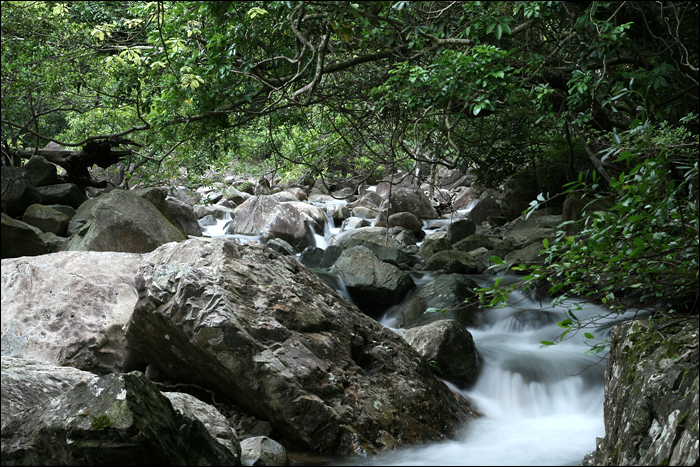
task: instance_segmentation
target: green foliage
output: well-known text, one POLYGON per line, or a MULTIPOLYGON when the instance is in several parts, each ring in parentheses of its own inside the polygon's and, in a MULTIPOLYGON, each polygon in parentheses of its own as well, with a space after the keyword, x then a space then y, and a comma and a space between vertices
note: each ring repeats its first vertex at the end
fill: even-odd
POLYGON ((114 422, 110 418, 107 414, 96 417, 92 417, 91 430, 100 430, 109 429, 114 426, 114 422))
MULTIPOLYGON (((547 255, 546 266, 516 266, 512 269, 527 273, 520 281, 501 287, 498 280, 492 287, 480 289, 481 300, 491 306, 505 302, 510 292, 520 287, 530 287, 549 283, 549 293, 555 296, 552 305, 560 305, 573 295, 602 303, 615 313, 637 308, 651 310, 658 314, 681 313, 697 314, 699 257, 698 236, 698 136, 681 127, 674 127, 664 123, 655 126, 640 123, 629 131, 610 135, 611 146, 601 151, 602 159, 611 159, 620 168, 629 168, 612 179, 606 192, 594 171, 589 182, 581 174, 578 181, 569 184, 568 193, 577 196, 587 195, 593 201, 613 195, 617 202, 610 210, 585 213, 579 222, 582 231, 576 236, 568 235, 562 231, 552 243, 544 240, 542 253, 547 255)), ((580 329, 587 324, 576 317, 575 308, 568 311, 568 317, 558 324, 565 330, 558 338, 563 340, 570 331, 580 329)), ((697 122, 697 115, 692 114, 681 121, 690 125, 697 122)), ((604 342, 598 342, 590 350, 597 353, 604 349, 604 342)), ((541 195, 538 201, 534 201, 529 211, 534 211, 544 199, 541 195)), ((503 264, 502 260, 492 257, 495 264, 503 264)), ((567 221, 562 227, 575 221, 567 221)), ((553 342, 542 342, 546 346, 553 342)))

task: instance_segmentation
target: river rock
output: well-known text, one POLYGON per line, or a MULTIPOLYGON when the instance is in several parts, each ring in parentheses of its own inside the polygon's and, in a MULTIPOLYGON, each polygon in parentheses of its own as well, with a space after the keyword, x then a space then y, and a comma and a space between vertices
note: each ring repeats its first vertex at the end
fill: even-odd
POLYGON ((428 271, 435 271, 446 268, 446 272, 458 272, 462 274, 475 274, 479 273, 479 268, 473 256, 469 253, 453 249, 437 252, 424 261, 424 269, 428 271), (445 267, 450 264, 449 268, 445 267))
POLYGON ((350 218, 350 211, 346 205, 340 204, 332 204, 325 207, 328 218, 332 220, 334 227, 340 227, 346 219, 350 218))
POLYGON ((476 233, 476 226, 474 222, 470 220, 466 219, 461 219, 456 221, 449 224, 447 231, 446 238, 450 243, 452 245, 476 233))
POLYGON ((23 256, 35 256, 49 253, 50 249, 35 231, 35 227, 31 226, 24 222, 13 219, 8 215, 2 212, 1 217, 1 258, 11 258, 23 256))
POLYGON ((50 232, 45 232, 39 235, 39 237, 48 247, 52 254, 63 250, 63 246, 68 239, 65 237, 60 237, 50 232))
POLYGON ((477 203, 469 213, 467 218, 471 220, 478 226, 482 225, 482 222, 487 221, 489 216, 503 216, 501 208, 498 202, 499 194, 496 190, 488 189, 483 192, 479 198, 477 203))
POLYGON ((374 252, 365 246, 355 246, 344 251, 331 268, 331 272, 339 276, 345 284, 349 292, 360 309, 372 315, 382 311, 388 306, 398 304, 414 285, 413 281, 409 275, 402 271, 398 267, 380 260, 374 252))
POLYGON ((604 406, 605 438, 597 438, 597 448, 587 465, 699 465, 698 414, 700 410, 698 368, 699 357, 698 344, 698 319, 680 321, 673 316, 666 318, 654 321, 654 330, 650 326, 648 320, 636 320, 614 327, 611 336, 611 347, 605 371, 605 402, 604 406))
POLYGON ((169 211, 172 215, 173 220, 172 224, 179 228, 182 227, 181 231, 187 236, 202 236, 202 231, 196 216, 192 207, 176 198, 170 197, 165 199, 169 211))
POLYGON ((451 245, 448 239, 443 235, 439 236, 434 234, 426 235, 422 244, 419 248, 418 255, 425 260, 426 260, 438 252, 450 249, 451 245))
POLYGON ((393 248, 401 249, 403 246, 392 237, 388 235, 387 229, 383 227, 365 227, 352 230, 344 231, 331 238, 328 242, 329 245, 337 245, 344 249, 346 248, 350 241, 357 239, 365 240, 379 245, 392 247, 393 248))
POLYGON ((363 314, 354 306, 330 288, 310 270, 295 260, 253 243, 241 244, 222 238, 209 241, 195 239, 165 245, 145 257, 136 279, 140 297, 126 331, 127 347, 143 362, 155 365, 172 380, 196 381, 225 393, 248 411, 269 422, 284 438, 305 448, 328 453, 355 453, 372 452, 382 447, 440 439, 452 433, 468 418, 470 412, 464 400, 452 394, 433 374, 417 353, 397 335, 363 314))
POLYGON ((46 206, 39 204, 35 204, 28 207, 23 216, 22 221, 26 223, 34 226, 40 229, 44 232, 50 232, 60 236, 64 236, 68 227, 69 218, 66 214, 46 206))
POLYGON ((167 221, 180 230, 186 239, 187 235, 183 226, 174 217, 166 199, 167 197, 165 190, 155 187, 150 187, 148 188, 143 188, 132 190, 130 192, 150 202, 154 205, 167 221))
POLYGON ((229 450, 235 459, 235 464, 239 465, 241 461, 241 444, 237 434, 225 416, 220 413, 216 408, 206 403, 187 393, 173 392, 163 392, 162 394, 168 398, 175 410, 181 415, 190 419, 197 419, 202 423, 210 435, 219 443, 229 450))
POLYGON ((388 227, 400 226, 405 228, 413 232, 416 232, 421 230, 424 224, 413 214, 409 212, 403 212, 390 215, 388 219, 388 227))
POLYGON ((16 168, 4 165, 0 167, 1 173, 1 184, 0 189, 3 211, 14 218, 22 215, 30 205, 42 202, 37 189, 30 180, 26 172, 23 168, 16 168))
POLYGON ((148 465, 237 465, 237 460, 229 450, 212 438, 200 421, 177 414, 168 399, 160 393, 144 375, 138 372, 118 375, 109 375, 93 380, 80 382, 63 394, 45 402, 15 417, 8 418, 3 427, 2 464, 12 465, 148 465))
POLYGON ((420 219, 435 219, 439 217, 437 212, 419 186, 413 185, 400 185, 393 188, 388 198, 381 203, 380 210, 383 212, 388 212, 389 215, 401 212, 410 212, 420 219))
POLYGON ((38 187, 56 184, 58 183, 57 166, 49 162, 42 156, 35 155, 31 157, 23 167, 30 181, 34 186, 38 187))
POLYGON ((461 209, 466 207, 472 200, 477 199, 479 195, 479 191, 472 187, 463 187, 459 192, 455 194, 452 203, 452 209, 461 209))
POLYGON ((479 248, 484 248, 490 251, 493 247, 490 238, 482 234, 473 234, 453 244, 453 248, 462 251, 466 252, 470 252, 479 248))
POLYGON ((37 190, 42 204, 46 205, 53 204, 58 204, 67 205, 77 209, 81 204, 87 200, 87 197, 83 191, 76 185, 72 183, 64 183, 60 184, 38 187, 37 190))
POLYGON ((371 226, 371 222, 364 218, 351 216, 345 219, 342 223, 341 228, 341 232, 349 231, 362 228, 371 226))
POLYGON ((298 250, 301 251, 308 246, 315 246, 315 241, 312 230, 298 209, 291 203, 282 203, 271 196, 255 196, 236 208, 236 217, 227 229, 227 233, 232 234, 257 235, 266 235, 270 238, 280 238, 286 241, 298 250))
POLYGON ((398 334, 402 337, 422 356, 432 365, 439 375, 463 388, 470 386, 476 381, 483 362, 483 359, 476 348, 471 334, 463 325, 452 319, 446 319, 433 322, 429 324, 399 331, 398 334))
POLYGON ((134 194, 124 190, 115 189, 96 198, 91 199, 81 205, 76 214, 69 223, 68 232, 70 237, 64 246, 64 250, 89 251, 110 251, 140 253, 148 252, 165 243, 182 241, 186 238, 183 233, 170 223, 152 203, 134 194))
POLYGON ((96 380, 98 376, 93 373, 69 367, 3 355, 1 359, 2 363, 1 387, 2 425, 4 426, 6 418, 18 416, 34 407, 63 394, 79 382, 96 380))
POLYGON ((1 275, 2 289, 2 354, 73 367, 101 374, 121 371, 126 357, 123 326, 127 323, 137 299, 134 278, 141 259, 138 254, 107 252, 60 252, 45 256, 3 259, 1 275))
POLYGON ((246 439, 241 443, 242 455, 241 457, 243 466, 284 466, 289 464, 286 450, 282 445, 271 439, 265 436, 258 436, 246 439))
POLYGON ((391 317, 396 320, 394 327, 403 328, 412 328, 425 325, 439 320, 452 319, 464 326, 475 326, 478 322, 478 307, 468 302, 474 301, 476 296, 473 290, 478 287, 474 281, 462 274, 443 274, 427 284, 411 295, 391 317), (425 313, 430 309, 435 311, 425 313))

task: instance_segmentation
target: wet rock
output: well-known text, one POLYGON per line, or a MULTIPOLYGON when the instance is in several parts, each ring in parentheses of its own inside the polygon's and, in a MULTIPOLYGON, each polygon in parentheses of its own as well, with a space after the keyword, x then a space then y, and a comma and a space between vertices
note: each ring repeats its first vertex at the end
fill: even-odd
POLYGON ((382 227, 366 227, 358 229, 343 231, 329 240, 329 245, 337 245, 344 249, 345 249, 349 242, 356 239, 365 240, 380 245, 401 249, 402 245, 397 242, 393 237, 389 236, 386 228, 382 227))
POLYGON ((470 252, 479 248, 485 248, 489 250, 493 248, 490 238, 482 234, 475 234, 467 237, 453 244, 453 248, 462 251, 466 252, 470 252))
POLYGON ((405 228, 413 232, 421 230, 423 226, 423 224, 416 216, 409 212, 404 212, 400 213, 392 214, 388 219, 388 227, 400 226, 405 228))
POLYGON ((489 216, 503 216, 501 208, 498 202, 499 194, 496 190, 488 189, 482 193, 473 209, 468 213, 468 219, 472 220, 475 224, 480 226, 482 222, 487 221, 489 216))
MULTIPOLYGON (((284 240, 279 238, 275 238, 270 240, 265 243, 267 247, 284 255, 289 256, 293 256, 299 253, 294 247, 284 240)), ((310 246, 306 249, 311 248, 310 246)))
POLYGON ((145 257, 136 279, 139 299, 126 331, 127 346, 134 356, 146 363, 156 363, 164 374, 179 381, 194 381, 225 393, 249 412, 272 424, 276 432, 291 442, 305 448, 328 453, 355 453, 372 452, 394 442, 398 445, 439 439, 454 432, 471 414, 463 399, 454 396, 432 373, 429 367, 410 346, 392 332, 366 316, 295 260, 253 243, 240 244, 224 238, 207 241, 195 239, 165 245, 145 257))
POLYGON ((324 250, 320 248, 314 247, 306 247, 302 252, 299 258, 299 262, 310 268, 320 268, 321 263, 323 259, 324 254, 324 250))
POLYGON ((451 247, 450 241, 443 237, 436 237, 429 235, 425 237, 422 245, 419 247, 418 255, 425 260, 426 260, 438 252, 450 249, 451 247))
POLYGON ((325 207, 328 217, 333 221, 334 227, 338 227, 342 225, 346 219, 350 218, 350 211, 346 205, 338 204, 333 204, 325 207))
POLYGON ((69 221, 69 217, 61 212, 46 206, 38 204, 35 204, 28 207, 21 220, 26 223, 34 226, 40 229, 44 232, 49 232, 61 236, 65 235, 69 221))
POLYGON ((398 304, 414 285, 413 281, 410 276, 395 266, 380 260, 374 252, 365 246, 357 246, 346 249, 331 268, 331 272, 338 275, 342 279, 351 295, 361 309, 372 315, 391 305, 398 304))
POLYGON ((614 327, 611 336, 611 349, 605 371, 605 402, 604 406, 605 438, 597 438, 597 448, 594 455, 593 465, 697 465, 699 460, 698 415, 700 405, 698 384, 699 362, 697 319, 681 321, 672 316, 654 321, 654 330, 650 326, 648 320, 637 320, 614 327))
POLYGON ((476 349, 472 336, 463 325, 452 319, 446 319, 405 330, 401 330, 397 333, 402 337, 422 356, 428 361, 439 376, 452 382, 463 388, 470 386, 476 381, 483 362, 483 359, 476 349))
POLYGON ((461 274, 443 274, 421 288, 410 296, 395 313, 392 317, 396 319, 396 327, 403 328, 412 328, 425 325, 439 320, 452 319, 464 326, 475 326, 478 322, 478 307, 467 302, 475 299, 474 289, 478 288, 477 284, 466 276, 461 274), (427 309, 438 310, 426 313, 427 309), (441 310, 446 310, 445 314, 441 310))
POLYGON ((168 209, 172 216, 173 220, 173 225, 182 227, 182 232, 187 236, 202 236, 201 228, 196 216, 192 207, 176 198, 168 197, 166 201, 168 209))
POLYGON ((265 436, 259 436, 243 440, 241 444, 242 454, 242 466, 284 466, 289 464, 287 456, 286 449, 281 445, 275 441, 265 436))
POLYGON ((13 258, 23 256, 34 256, 48 254, 51 250, 30 225, 12 218, 6 214, 2 212, 1 217, 2 228, 1 229, 1 254, 2 258, 13 258))
POLYGON ((472 200, 477 199, 479 195, 479 191, 472 187, 464 187, 456 194, 452 202, 453 209, 461 209, 467 206, 472 200))
POLYGON ((134 278, 141 259, 137 254, 107 252, 59 252, 47 256, 6 259, 2 261, 2 355, 21 357, 44 362, 70 366, 99 374, 121 371, 126 358, 123 326, 127 323, 137 299, 134 278))
MULTIPOLYGON (((457 250, 451 249, 437 252, 424 261, 424 269, 430 271, 436 271, 445 268, 450 262, 457 262, 464 266, 459 268, 461 274, 477 274, 479 269, 474 257, 469 253, 457 250)), ((451 266, 451 270, 455 271, 457 266, 453 264, 451 266)))
POLYGON ((43 403, 15 417, 8 418, 3 427, 2 460, 5 465, 112 465, 116 461, 122 465, 237 465, 237 459, 222 445, 212 438, 200 421, 177 414, 169 401, 140 372, 104 376, 95 380, 80 382, 64 394, 43 403))
POLYGON ((371 226, 371 223, 367 219, 359 217, 353 217, 349 217, 344 220, 340 230, 344 232, 371 226))

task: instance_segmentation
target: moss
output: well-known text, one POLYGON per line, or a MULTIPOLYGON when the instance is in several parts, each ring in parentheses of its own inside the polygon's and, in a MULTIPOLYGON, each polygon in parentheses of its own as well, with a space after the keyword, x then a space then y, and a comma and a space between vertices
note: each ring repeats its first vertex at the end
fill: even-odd
POLYGON ((92 430, 97 430, 108 429, 114 426, 114 422, 112 421, 108 415, 102 415, 97 417, 93 417, 91 427, 92 430))

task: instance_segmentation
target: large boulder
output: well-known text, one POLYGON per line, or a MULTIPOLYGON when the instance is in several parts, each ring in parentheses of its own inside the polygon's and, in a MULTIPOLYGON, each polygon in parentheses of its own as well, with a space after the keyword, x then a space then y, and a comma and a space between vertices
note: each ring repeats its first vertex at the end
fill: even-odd
POLYGON ((476 233, 476 225, 473 221, 466 219, 461 219, 456 221, 449 224, 447 231, 446 238, 450 243, 452 245, 476 233))
POLYGON ((482 193, 477 202, 468 215, 468 219, 472 220, 478 227, 491 216, 496 217, 503 216, 499 202, 499 194, 496 190, 488 189, 482 193))
POLYGON ((23 222, 15 220, 5 213, 1 213, 1 258, 11 258, 23 256, 34 256, 46 254, 50 252, 49 248, 32 226, 23 222))
POLYGON ((700 410, 699 383, 698 319, 684 320, 671 316, 653 322, 653 329, 647 319, 633 321, 614 327, 611 336, 611 347, 605 371, 604 438, 598 438, 597 449, 583 465, 699 465, 699 449, 698 423, 700 410))
POLYGON ((57 167, 53 164, 47 161, 44 157, 35 155, 31 157, 23 167, 26 172, 29 179, 34 186, 38 187, 56 184, 58 183, 57 167))
POLYGON ((182 227, 183 233, 187 236, 202 236, 201 228, 197 219, 191 206, 175 198, 170 197, 166 199, 168 209, 172 216, 174 222, 171 222, 177 227, 182 227))
POLYGON ((403 227, 411 231, 415 232, 420 231, 423 227, 423 223, 413 214, 409 212, 401 212, 393 214, 388 217, 388 226, 391 227, 398 226, 403 227))
POLYGON ((108 251, 142 253, 152 251, 162 244, 185 240, 184 234, 169 222, 152 203, 128 191, 116 189, 83 203, 69 223, 68 232, 71 236, 64 246, 64 250, 91 251, 108 251))
POLYGON ((427 284, 411 295, 392 316, 395 321, 394 327, 401 328, 411 328, 428 324, 441 320, 452 319, 464 326, 475 326, 478 322, 478 307, 473 304, 475 297, 474 289, 478 287, 476 283, 467 276, 460 274, 443 274, 427 284))
POLYGON ((456 272, 464 274, 475 274, 479 273, 479 267, 473 256, 469 253, 453 249, 437 252, 424 261, 424 269, 430 271, 434 271, 446 269, 450 272, 456 272))
POLYGON ((315 246, 315 239, 307 221, 293 203, 282 203, 271 196, 255 196, 236 208, 236 217, 229 226, 227 232, 228 234, 265 235, 269 238, 281 238, 300 251, 309 246, 315 246))
POLYGON ((289 462, 285 448, 275 441, 265 436, 257 436, 246 439, 241 443, 242 455, 242 465, 247 466, 284 466, 289 464, 289 462))
POLYGON ((469 417, 470 411, 463 399, 452 394, 432 373, 429 367, 405 341, 364 314, 329 287, 311 271, 293 259, 254 243, 239 244, 228 238, 208 240, 191 239, 181 243, 165 245, 145 257, 136 279, 139 299, 126 331, 127 347, 140 361, 155 365, 170 378, 182 381, 193 381, 225 393, 248 411, 271 423, 276 431, 291 442, 320 452, 335 453, 356 453, 371 452, 383 447, 440 439, 453 433, 469 417))
POLYGON ((0 169, 1 173, 1 182, 0 189, 3 212, 12 217, 16 217, 21 216, 30 205, 42 202, 37 189, 31 181, 23 168, 15 168, 3 165, 0 169))
POLYGON ((46 256, 3 259, 1 276, 2 290, 2 354, 73 367, 99 374, 121 371, 126 358, 123 326, 127 323, 137 299, 133 281, 142 257, 136 254, 105 252, 60 252, 46 256))
POLYGON ((337 245, 344 249, 348 247, 349 243, 354 240, 363 240, 384 246, 401 249, 403 246, 396 239, 389 235, 386 228, 382 227, 365 227, 344 231, 331 238, 328 243, 330 245, 337 245))
POLYGON ((439 217, 437 212, 419 186, 413 185, 400 185, 393 188, 387 199, 382 202, 380 209, 383 212, 388 212, 388 215, 401 212, 410 212, 420 219, 434 219, 439 217))
POLYGON ((147 188, 142 188, 129 191, 132 193, 150 202, 154 205, 167 221, 180 230, 186 238, 188 238, 183 226, 174 217, 167 201, 167 195, 165 190, 157 187, 149 187, 147 188))
POLYGON ((331 268, 331 272, 339 276, 343 281, 353 299, 357 303, 359 308, 371 315, 383 311, 386 307, 400 303, 408 291, 414 286, 414 282, 408 274, 402 271, 397 266, 381 261, 374 252, 365 246, 356 246, 345 250, 335 262, 331 268))
POLYGON ((55 204, 67 205, 77 209, 84 202, 88 199, 78 186, 72 183, 65 183, 60 184, 38 187, 37 190, 42 204, 46 205, 55 204))
POLYGON ((398 334, 406 340, 417 352, 431 363, 442 378, 446 379, 463 388, 470 386, 476 381, 483 362, 483 359, 477 350, 471 335, 465 326, 454 320, 448 319, 433 322, 429 324, 409 329, 399 330, 398 334))
POLYGON ((104 376, 97 379, 80 382, 63 394, 47 401, 15 417, 8 417, 2 429, 2 465, 173 465, 241 465, 232 453, 210 435, 200 421, 176 413, 168 399, 140 372, 104 376))
POLYGON ((342 204, 332 204, 325 207, 328 218, 332 220, 334 227, 340 227, 346 219, 350 218, 350 211, 346 205, 342 204))
POLYGON ((60 236, 64 236, 68 226, 69 216, 59 211, 40 204, 35 204, 28 207, 21 220, 26 223, 34 226, 40 229, 44 232, 50 232, 60 236))
MULTIPOLYGON (((69 367, 20 358, 11 357, 3 354, 1 358, 1 403, 2 423, 3 427, 6 419, 18 416, 34 407, 63 394, 79 382, 96 380, 98 376, 93 373, 69 367)), ((5 460, 3 456, 3 465, 5 460)))

